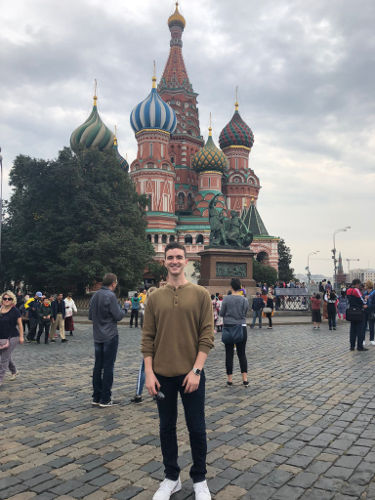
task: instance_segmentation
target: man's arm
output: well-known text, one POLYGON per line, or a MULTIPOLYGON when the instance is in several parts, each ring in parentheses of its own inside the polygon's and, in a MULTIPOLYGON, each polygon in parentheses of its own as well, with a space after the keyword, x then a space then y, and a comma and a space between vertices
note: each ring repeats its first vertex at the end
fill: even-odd
POLYGON ((153 368, 153 360, 151 356, 148 356, 144 358, 145 370, 146 381, 145 382, 146 387, 150 395, 152 396, 156 395, 158 391, 160 388, 160 384, 154 373, 153 368))
MULTIPOLYGON (((192 370, 186 375, 182 384, 185 388, 184 393, 190 393, 195 391, 198 389, 200 381, 200 375, 196 375, 192 370)), ((201 371, 203 370, 205 362, 207 358, 207 353, 199 351, 194 364, 193 368, 197 368, 201 371)))
POLYGON ((154 342, 156 334, 156 325, 151 296, 149 297, 144 313, 144 323, 142 331, 141 351, 144 357, 146 382, 145 383, 146 387, 150 395, 155 395, 161 387, 154 373, 153 368, 154 342))
POLYGON ((200 313, 200 330, 198 334, 199 338, 198 343, 198 353, 191 371, 186 376, 182 384, 185 388, 185 393, 190 393, 195 391, 198 389, 200 381, 200 375, 197 375, 192 371, 194 367, 202 371, 209 352, 214 346, 214 324, 212 304, 210 296, 207 291, 204 295, 202 302, 200 313))
POLYGON ((116 322, 119 322, 125 315, 124 311, 121 309, 114 294, 111 294, 109 305, 109 309, 110 313, 116 322))

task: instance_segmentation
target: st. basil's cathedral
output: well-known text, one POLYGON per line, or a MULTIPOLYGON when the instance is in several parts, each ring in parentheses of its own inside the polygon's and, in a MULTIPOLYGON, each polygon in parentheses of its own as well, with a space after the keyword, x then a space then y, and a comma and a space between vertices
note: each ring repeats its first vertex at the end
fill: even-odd
POLYGON ((129 165, 118 151, 117 138, 102 122, 97 109, 97 99, 95 95, 93 109, 88 119, 72 133, 70 141, 72 150, 80 148, 114 149, 116 156, 122 167, 128 171, 139 194, 145 194, 149 200, 147 212, 147 237, 153 244, 157 259, 163 259, 165 245, 173 240, 184 244, 190 261, 199 260, 199 254, 209 243, 210 228, 208 214, 209 201, 218 194, 216 208, 229 212, 234 210, 241 214, 246 211, 245 223, 254 235, 250 248, 256 255, 257 260, 278 268, 278 238, 269 235, 257 209, 257 201, 261 186, 258 177, 249 165, 249 156, 254 143, 253 132, 240 116, 238 102, 235 103, 235 110, 231 119, 222 130, 219 137, 219 149, 213 142, 211 125, 206 144, 200 130, 197 97, 190 82, 182 54, 182 36, 186 23, 178 8, 177 1, 175 12, 167 19, 171 35, 169 56, 158 86, 154 75, 150 94, 133 109, 130 120, 138 145, 137 158, 129 165))

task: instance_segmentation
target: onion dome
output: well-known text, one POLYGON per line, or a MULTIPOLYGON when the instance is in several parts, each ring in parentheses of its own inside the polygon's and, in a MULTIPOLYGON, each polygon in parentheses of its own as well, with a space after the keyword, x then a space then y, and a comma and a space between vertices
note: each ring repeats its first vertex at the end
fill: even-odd
POLYGON ((235 111, 233 116, 229 123, 224 127, 220 134, 219 142, 221 149, 223 149, 229 146, 244 146, 248 148, 252 148, 254 141, 254 136, 252 131, 248 125, 244 122, 240 115, 238 111, 238 101, 235 104, 235 111))
POLYGON ((225 155, 214 143, 212 137, 212 129, 213 128, 209 127, 209 136, 205 146, 200 149, 192 158, 192 167, 195 171, 199 172, 210 171, 215 171, 224 172, 227 168, 227 159, 225 155))
POLYGON ((118 143, 117 138, 118 137, 114 136, 113 149, 115 153, 116 158, 121 167, 122 168, 128 172, 129 170, 129 165, 126 159, 119 153, 118 148, 118 143))
POLYGON ((152 79, 153 83, 151 91, 147 98, 138 104, 133 110, 131 114, 130 121, 132 127, 135 133, 145 129, 159 129, 171 133, 175 131, 177 124, 177 119, 174 111, 159 95, 156 89, 156 78, 155 75, 152 79))
POLYGON ((178 25, 184 29, 186 24, 185 18, 182 16, 178 10, 178 2, 176 2, 176 8, 174 13, 169 17, 168 22, 168 26, 171 27, 174 25, 178 25))
POLYGON ((108 150, 112 147, 114 139, 114 135, 106 125, 102 122, 97 109, 97 97, 95 94, 92 112, 85 122, 73 131, 70 138, 71 149, 76 153, 80 148, 89 149, 98 149, 101 151, 108 150))

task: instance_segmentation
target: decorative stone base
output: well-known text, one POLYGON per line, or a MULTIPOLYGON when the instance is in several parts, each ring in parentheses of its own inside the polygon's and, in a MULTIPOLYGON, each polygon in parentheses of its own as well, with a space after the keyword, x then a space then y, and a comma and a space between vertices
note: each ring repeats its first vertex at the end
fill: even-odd
POLYGON ((240 279, 242 285, 246 290, 248 295, 254 294, 256 285, 253 279, 253 257, 255 254, 249 250, 243 249, 239 250, 235 249, 219 248, 208 248, 198 254, 201 256, 201 265, 199 285, 206 287, 212 295, 218 292, 225 295, 230 288, 230 282, 232 278, 236 277, 240 279))

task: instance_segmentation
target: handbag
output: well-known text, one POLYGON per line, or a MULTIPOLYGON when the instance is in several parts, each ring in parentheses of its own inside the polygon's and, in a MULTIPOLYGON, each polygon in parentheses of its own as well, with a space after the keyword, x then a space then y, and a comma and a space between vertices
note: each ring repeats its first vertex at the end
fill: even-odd
POLYGON ((9 339, 0 339, 0 350, 3 350, 9 348, 9 344, 10 345, 9 339))
POLYGON ((272 308, 270 307, 264 307, 263 310, 264 313, 267 314, 272 313, 272 308))
POLYGON ((242 325, 233 325, 231 326, 225 326, 223 327, 222 336, 222 342, 225 344, 235 344, 239 343, 243 341, 243 329, 242 325))
POLYGON ((346 311, 346 320, 352 322, 362 322, 364 318, 364 313, 362 309, 361 308, 353 307, 349 307, 346 311))

